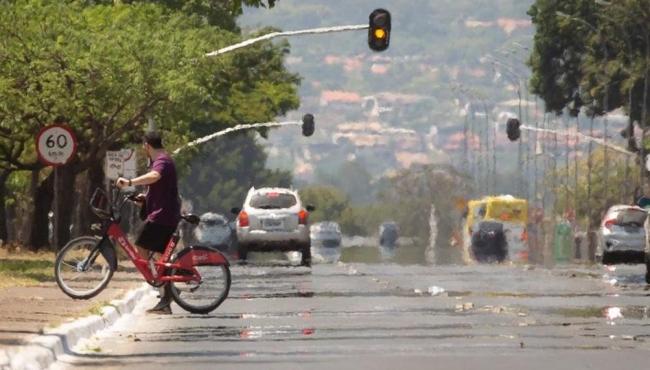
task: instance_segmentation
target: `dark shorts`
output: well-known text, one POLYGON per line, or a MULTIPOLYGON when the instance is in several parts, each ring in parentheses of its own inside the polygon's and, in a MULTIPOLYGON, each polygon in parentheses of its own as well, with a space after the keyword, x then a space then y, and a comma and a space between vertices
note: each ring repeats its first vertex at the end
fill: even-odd
POLYGON ((151 251, 163 253, 166 246, 176 229, 175 227, 168 226, 150 222, 145 222, 141 231, 135 243, 136 245, 151 251))

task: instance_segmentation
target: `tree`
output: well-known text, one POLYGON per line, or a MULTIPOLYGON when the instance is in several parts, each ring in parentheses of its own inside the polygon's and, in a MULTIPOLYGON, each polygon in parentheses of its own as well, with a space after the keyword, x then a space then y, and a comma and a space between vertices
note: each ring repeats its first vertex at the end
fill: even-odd
MULTIPOLYGON (((603 213, 610 207, 616 204, 634 204, 635 190, 640 183, 638 171, 634 171, 629 167, 633 165, 633 160, 624 156, 614 156, 607 167, 608 181, 608 187, 605 189, 603 179, 605 175, 604 156, 604 148, 600 148, 592 153, 591 159, 585 158, 577 162, 579 175, 577 183, 573 186, 562 185, 552 190, 556 195, 556 202, 555 209, 560 214, 571 208, 576 204, 575 214, 583 218, 577 221, 587 222, 591 225, 598 225, 602 221, 603 213), (589 184, 587 173, 590 167, 591 160, 591 184, 589 184)), ((567 169, 560 169, 546 179, 562 178, 569 182, 575 172, 575 165, 567 169)), ((555 180, 548 180, 546 186, 553 187, 555 180)))
POLYGON ((236 18, 243 13, 243 8, 246 6, 259 8, 274 7, 276 0, 194 0, 190 1, 184 0, 87 0, 84 2, 88 5, 105 4, 103 5, 122 4, 153 3, 161 5, 175 12, 181 12, 190 15, 198 16, 204 19, 211 25, 233 32, 239 32, 236 22, 236 18))
POLYGON ((186 173, 179 180, 181 195, 192 201, 195 213, 214 212, 228 215, 232 207, 241 207, 245 198, 246 193, 251 186, 260 187, 289 187, 292 181, 291 174, 284 171, 270 170, 265 168, 266 156, 261 146, 255 142, 253 135, 248 133, 242 133, 230 136, 226 139, 206 143, 192 159, 184 162, 186 166, 180 170, 186 173))
POLYGON ((620 108, 625 109, 632 119, 642 121, 644 126, 648 126, 647 106, 650 101, 648 86, 648 72, 650 57, 650 33, 647 25, 650 20, 650 0, 623 0, 606 4, 591 0, 573 0, 569 1, 537 0, 528 11, 537 29, 534 40, 534 48, 529 60, 532 70, 531 89, 545 101, 547 111, 559 113, 568 108, 575 116, 583 106, 589 115, 601 115, 620 108))
POLYGON ((343 212, 349 206, 349 201, 346 195, 338 187, 317 185, 301 189, 299 193, 303 204, 307 204, 315 206, 316 210, 310 214, 310 220, 312 222, 339 220, 343 212))
MULTIPOLYGON (((0 4, 0 153, 0 169, 7 171, 33 171, 43 177, 34 192, 34 226, 30 245, 39 247, 47 243, 47 213, 51 207, 53 176, 37 162, 33 146, 34 135, 41 127, 54 122, 66 122, 75 132, 79 141, 77 157, 61 171, 59 178, 63 189, 73 189, 76 175, 92 169, 101 174, 101 164, 106 150, 139 141, 148 117, 155 117, 159 129, 166 132, 168 147, 177 146, 191 138, 190 124, 197 121, 209 122, 212 130, 281 114, 297 106, 297 77, 286 72, 282 65, 282 57, 288 50, 286 45, 261 44, 246 51, 216 59, 203 57, 204 53, 237 41, 238 35, 207 24, 203 17, 174 11, 170 7, 144 2, 116 5, 87 5, 77 2, 22 0, 0 4), (252 109, 248 97, 259 107, 252 109)), ((67 240, 71 213, 63 205, 71 205, 73 192, 63 192, 60 201, 61 240, 67 240)), ((260 2, 244 0, 244 4, 264 4, 260 2)))
POLYGON ((379 195, 380 202, 391 209, 391 221, 397 222, 403 235, 417 237, 420 241, 419 246, 422 250, 422 255, 424 259, 424 252, 430 236, 430 225, 429 225, 431 206, 435 207, 435 214, 438 223, 437 228, 439 232, 435 237, 436 254, 438 261, 451 262, 460 262, 460 250, 452 250, 450 242, 452 233, 460 227, 460 211, 457 207, 457 200, 466 199, 470 185, 466 178, 461 175, 452 168, 447 166, 422 166, 403 171, 390 180, 391 186, 385 188, 379 195))

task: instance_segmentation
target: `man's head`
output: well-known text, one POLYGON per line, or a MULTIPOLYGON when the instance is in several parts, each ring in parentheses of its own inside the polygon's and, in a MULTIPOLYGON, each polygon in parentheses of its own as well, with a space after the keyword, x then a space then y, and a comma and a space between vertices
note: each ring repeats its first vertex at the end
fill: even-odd
POLYGON ((145 133, 143 140, 143 145, 146 152, 151 158, 152 151, 163 149, 162 140, 161 136, 158 132, 154 131, 149 131, 145 133))

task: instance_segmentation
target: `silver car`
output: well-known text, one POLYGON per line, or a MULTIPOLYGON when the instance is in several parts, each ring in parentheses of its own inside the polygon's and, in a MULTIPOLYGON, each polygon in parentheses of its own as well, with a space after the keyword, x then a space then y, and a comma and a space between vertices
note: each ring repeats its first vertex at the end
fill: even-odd
POLYGON ((342 235, 340 227, 338 223, 331 221, 325 221, 321 222, 318 222, 310 226, 310 236, 312 247, 333 248, 337 248, 341 246, 342 235))
POLYGON ((310 226, 311 251, 314 261, 324 263, 334 263, 339 261, 341 256, 341 251, 342 233, 338 223, 331 221, 324 221, 322 222, 318 222, 310 226))
POLYGON ((605 215, 601 223, 598 233, 598 246, 596 254, 597 259, 602 259, 602 264, 629 263, 643 263, 644 259, 645 239, 645 233, 644 226, 647 216, 647 212, 640 207, 627 205, 615 205, 610 208, 605 215))
POLYGON ((236 238, 234 234, 234 230, 229 221, 226 217, 220 214, 211 212, 207 212, 200 216, 200 222, 194 230, 193 235, 197 243, 200 245, 216 248, 223 252, 228 253, 232 252, 236 244, 236 238))
POLYGON ((313 207, 303 205, 297 191, 284 188, 263 188, 257 189, 253 187, 249 191, 244 202, 242 209, 232 208, 233 213, 237 213, 236 231, 237 235, 239 257, 242 262, 246 261, 248 251, 301 251, 301 265, 310 266, 311 262, 310 240, 308 220, 309 212, 314 211, 313 207))

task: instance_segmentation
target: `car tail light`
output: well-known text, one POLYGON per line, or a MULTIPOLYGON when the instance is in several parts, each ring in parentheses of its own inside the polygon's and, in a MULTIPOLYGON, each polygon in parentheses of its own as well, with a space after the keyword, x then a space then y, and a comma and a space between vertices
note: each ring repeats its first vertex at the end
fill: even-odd
POLYGON ((249 218, 248 214, 244 211, 241 211, 239 214, 238 218, 239 226, 242 227, 248 227, 250 224, 249 218))
POLYGON ((603 224, 604 227, 611 230, 612 226, 616 224, 616 219, 608 219, 610 220, 606 220, 603 224))
POLYGON ((304 225, 306 225, 308 220, 308 216, 309 214, 306 210, 302 209, 298 214, 299 222, 299 224, 304 225))

